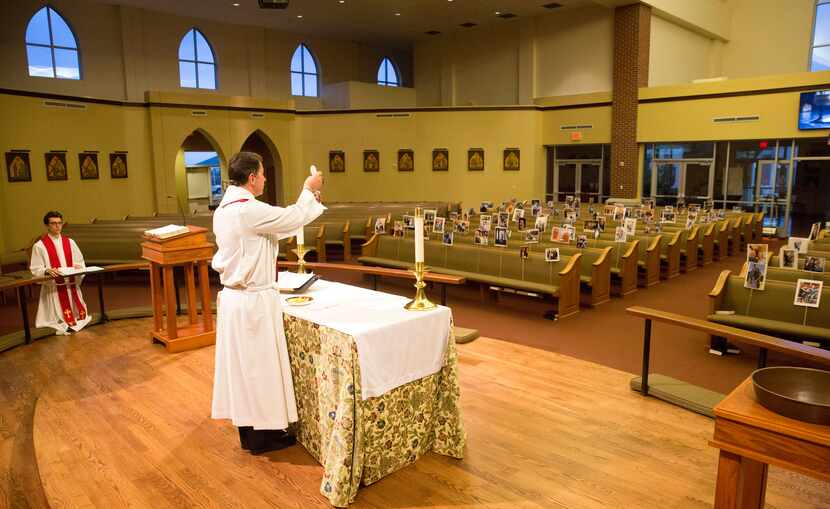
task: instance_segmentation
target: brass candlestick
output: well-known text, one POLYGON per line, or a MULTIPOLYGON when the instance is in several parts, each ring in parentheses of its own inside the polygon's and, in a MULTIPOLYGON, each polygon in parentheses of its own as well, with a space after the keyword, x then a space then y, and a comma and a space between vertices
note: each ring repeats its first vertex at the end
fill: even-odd
POLYGON ((305 274, 306 272, 305 267, 306 263, 304 257, 307 253, 304 244, 297 244, 298 267, 297 272, 299 274, 305 274))
POLYGON ((430 301, 425 294, 424 288, 426 285, 423 280, 425 269, 424 262, 416 262, 414 271, 413 271, 416 277, 416 284, 415 282, 416 293, 414 299, 406 304, 404 307, 406 310, 417 311, 428 310, 436 308, 436 304, 430 301))

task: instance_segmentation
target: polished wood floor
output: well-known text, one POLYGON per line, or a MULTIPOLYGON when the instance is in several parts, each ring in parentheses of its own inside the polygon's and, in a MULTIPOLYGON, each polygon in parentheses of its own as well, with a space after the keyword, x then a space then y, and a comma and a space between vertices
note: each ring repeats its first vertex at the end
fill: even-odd
MULTIPOLYGON (((299 446, 258 458, 240 451, 234 427, 209 419, 213 347, 171 356, 148 342, 149 318, 94 326, 73 337, 54 337, 0 354, 0 506, 21 507, 270 507, 329 507, 319 492, 321 467, 299 446)), ((516 344, 483 338, 459 347, 463 414, 469 437, 467 457, 460 461, 432 454, 375 484, 362 489, 354 507, 622 508, 683 508, 712 507, 717 452, 706 444, 714 428, 711 420, 653 399, 645 399, 628 390, 629 374, 595 364, 516 344)), ((830 485, 772 468, 766 503, 775 508, 830 507, 830 485)))

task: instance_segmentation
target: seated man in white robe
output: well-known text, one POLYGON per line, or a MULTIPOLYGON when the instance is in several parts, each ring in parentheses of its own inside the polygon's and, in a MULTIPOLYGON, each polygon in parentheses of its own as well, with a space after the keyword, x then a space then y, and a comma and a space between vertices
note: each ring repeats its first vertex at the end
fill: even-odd
POLYGON ((53 328, 59 336, 79 331, 88 324, 91 318, 88 312, 80 287, 82 277, 60 277, 59 268, 85 269, 85 263, 81 251, 73 240, 61 234, 63 226, 63 217, 60 212, 50 211, 44 217, 43 221, 48 231, 33 245, 30 266, 30 270, 35 277, 52 276, 55 280, 44 282, 41 286, 36 322, 38 328, 46 327, 53 328))
POLYGON ((214 214, 213 227, 218 248, 211 265, 219 274, 223 288, 217 297, 216 347, 212 413, 213 419, 230 419, 239 430, 241 446, 255 454, 281 449, 294 443, 294 438, 285 431, 291 423, 298 420, 292 377, 283 325, 282 309, 276 281, 276 264, 280 239, 296 235, 298 229, 317 218, 325 209, 318 201, 323 179, 319 173, 307 178, 295 205, 277 208, 255 199, 264 191, 265 179, 261 156, 250 152, 241 152, 230 158, 228 171, 231 182, 214 214))

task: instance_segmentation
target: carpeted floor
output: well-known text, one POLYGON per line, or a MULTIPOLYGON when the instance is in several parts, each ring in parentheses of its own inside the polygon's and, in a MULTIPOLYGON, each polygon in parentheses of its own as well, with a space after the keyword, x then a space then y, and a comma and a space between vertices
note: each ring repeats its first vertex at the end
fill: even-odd
MULTIPOLYGON (((643 321, 625 314, 625 307, 641 305, 703 318, 708 312, 708 294, 720 272, 726 269, 739 271, 743 261, 743 256, 734 256, 723 262, 718 262, 647 289, 642 289, 624 298, 616 298, 596 308, 582 308, 578 315, 556 322, 543 319, 543 313, 550 308, 547 303, 528 297, 503 294, 498 301, 481 302, 478 286, 450 287, 448 294, 448 304, 453 310, 455 322, 458 326, 478 329, 482 336, 518 343, 594 362, 632 373, 639 373, 641 365, 643 321)), ((751 373, 756 364, 757 351, 747 346, 740 356, 718 357, 708 354, 708 336, 697 332, 655 323, 652 338, 651 372, 666 375, 719 392, 727 393, 751 373)), ((105 292, 108 309, 137 306, 149 306, 150 299, 146 273, 120 275, 113 281, 108 281, 105 292)), ((16 299, 9 293, 5 304, 0 306, 0 336, 21 327, 16 299)), ((370 281, 359 275, 337 271, 325 271, 320 274, 325 278, 370 287, 370 281)), ((403 295, 413 294, 411 284, 401 280, 382 280, 378 289, 403 295)), ((97 294, 93 284, 86 289, 85 296, 91 310, 97 312, 97 294)), ((30 302, 30 313, 34 321, 37 297, 36 290, 30 302)), ((770 364, 789 363, 787 358, 770 356, 770 364)), ((436 287, 429 292, 432 299, 438 301, 441 295, 436 287)))

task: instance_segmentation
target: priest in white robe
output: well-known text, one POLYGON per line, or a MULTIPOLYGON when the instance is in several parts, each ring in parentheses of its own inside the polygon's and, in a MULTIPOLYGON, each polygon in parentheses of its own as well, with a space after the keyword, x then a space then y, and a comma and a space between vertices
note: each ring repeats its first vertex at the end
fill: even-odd
POLYGON ((294 443, 294 438, 285 432, 290 423, 298 420, 293 384, 283 323, 281 302, 276 283, 276 265, 279 239, 296 235, 298 230, 319 216, 326 208, 319 203, 319 192, 322 186, 322 175, 309 176, 295 204, 284 208, 269 205, 255 199, 263 192, 266 181, 260 155, 249 152, 240 152, 232 157, 229 163, 229 176, 231 183, 214 214, 213 228, 218 248, 211 265, 219 274, 223 288, 217 298, 217 313, 215 365, 212 411, 213 419, 229 419, 238 427, 242 447, 256 453, 280 449, 294 443))
POLYGON ((63 217, 60 212, 50 211, 44 217, 43 221, 48 230, 32 247, 30 270, 34 277, 53 276, 53 280, 44 282, 41 286, 36 322, 36 327, 41 328, 49 327, 55 329, 57 335, 68 335, 73 331, 78 332, 89 323, 91 319, 80 288, 82 276, 72 277, 60 277, 59 268, 85 269, 85 264, 83 256, 75 241, 62 235, 63 217))

